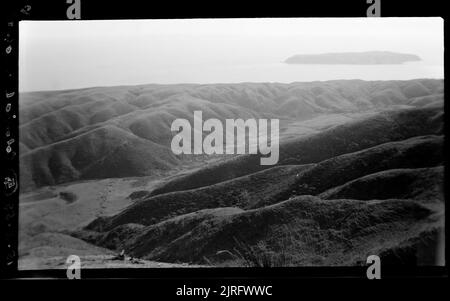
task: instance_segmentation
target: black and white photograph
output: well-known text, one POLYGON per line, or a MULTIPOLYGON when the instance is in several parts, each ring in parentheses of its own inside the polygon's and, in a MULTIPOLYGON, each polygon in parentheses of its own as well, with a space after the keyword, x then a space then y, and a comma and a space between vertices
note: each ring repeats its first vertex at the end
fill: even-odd
POLYGON ((67 269, 68 258, 77 258, 85 269, 156 268, 351 267, 366 266, 369 256, 377 257, 383 266, 445 266, 444 146, 444 20, 437 17, 408 17, 404 18, 243 18, 38 21, 21 21, 19 25, 19 124, 18 153, 20 163, 18 257, 18 270, 67 269))

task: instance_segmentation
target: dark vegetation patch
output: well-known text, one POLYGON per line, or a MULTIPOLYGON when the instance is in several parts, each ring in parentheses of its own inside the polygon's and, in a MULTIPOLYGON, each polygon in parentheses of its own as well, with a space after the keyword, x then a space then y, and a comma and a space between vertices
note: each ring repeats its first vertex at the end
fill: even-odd
POLYGON ((76 194, 72 192, 68 191, 62 191, 60 192, 59 193, 59 197, 63 200, 70 204, 71 203, 75 202, 78 198, 76 194))

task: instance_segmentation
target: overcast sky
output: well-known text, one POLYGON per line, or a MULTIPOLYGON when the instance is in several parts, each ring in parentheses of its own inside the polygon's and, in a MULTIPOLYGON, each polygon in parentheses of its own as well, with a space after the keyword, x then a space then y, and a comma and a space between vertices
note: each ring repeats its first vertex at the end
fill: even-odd
MULTIPOLYGON (((312 53, 384 50, 416 54, 420 56, 426 64, 443 67, 443 22, 441 18, 379 18, 329 19, 307 18, 303 19, 207 19, 185 20, 131 20, 109 21, 21 21, 19 29, 19 91, 55 90, 87 87, 153 83, 162 83, 258 81, 261 77, 258 66, 276 64, 295 54, 312 53), (244 73, 242 66, 248 66, 244 73)), ((272 81, 277 81, 276 70, 272 81)))

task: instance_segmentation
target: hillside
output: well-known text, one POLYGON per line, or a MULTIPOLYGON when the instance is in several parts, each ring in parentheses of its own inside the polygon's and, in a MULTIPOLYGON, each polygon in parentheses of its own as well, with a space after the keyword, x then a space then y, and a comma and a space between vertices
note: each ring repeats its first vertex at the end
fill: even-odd
POLYGON ((355 80, 282 84, 273 83, 149 85, 93 88, 74 90, 25 93, 20 95, 20 242, 19 255, 24 266, 61 268, 63 257, 77 252, 93 266, 129 267, 186 266, 345 266, 365 264, 367 255, 379 254, 384 264, 440 265, 444 263, 444 151, 443 108, 443 80, 416 79, 408 81, 367 81, 355 80), (280 156, 277 165, 260 165, 260 155, 174 155, 170 148, 172 121, 176 118, 192 119, 195 110, 202 110, 204 119, 280 118, 280 156), (118 264, 111 258, 122 250, 133 259, 118 264))
POLYGON ((139 176, 150 175, 160 170, 168 170, 179 161, 172 153, 168 152, 161 146, 150 141, 139 138, 119 128, 112 126, 103 126, 84 134, 52 144, 46 147, 35 149, 21 156, 21 180, 23 187, 43 186, 83 179, 139 176))
POLYGON ((203 158, 174 157, 170 151, 171 132, 170 125, 175 118, 184 118, 192 121, 194 110, 202 110, 204 118, 216 118, 223 121, 228 118, 279 118, 282 140, 318 131, 320 124, 312 125, 309 120, 326 115, 360 114, 367 112, 406 107, 421 107, 443 103, 443 82, 439 80, 418 79, 407 81, 376 81, 370 82, 355 80, 283 84, 271 83, 255 84, 251 83, 203 85, 152 85, 92 88, 77 90, 20 93, 20 152, 23 165, 22 189, 27 190, 32 188, 84 179, 165 174, 176 165, 182 169, 203 158), (117 156, 123 157, 129 168, 115 167, 113 162, 117 156), (72 150, 84 148, 87 143, 90 149, 79 157, 72 150), (145 166, 136 166, 136 161, 143 162, 145 166), (127 151, 131 145, 137 151, 127 151), (93 165, 84 162, 99 162, 93 165), (304 121, 305 125, 297 124, 304 121))
POLYGON ((364 200, 398 198, 405 199, 430 200, 439 200, 444 201, 443 196, 444 182, 443 184, 444 174, 444 170, 442 166, 432 168, 402 169, 394 169, 380 172, 368 175, 349 182, 341 186, 333 188, 321 194, 320 197, 326 199, 331 199, 346 198, 364 200))
MULTIPOLYGON (((426 108, 424 109, 413 109, 384 112, 372 117, 366 118, 336 126, 316 134, 308 135, 301 138, 281 143, 279 165, 289 165, 294 164, 299 165, 315 163, 340 155, 357 151, 391 141, 403 140, 415 136, 429 135, 441 133, 442 121, 441 108, 426 108)), ((213 184, 255 172, 268 167, 259 165, 259 157, 255 155, 247 155, 223 162, 218 163, 170 181, 153 191, 153 195, 169 192, 196 188, 213 184)))
MULTIPOLYGON (((138 230, 133 233, 123 232, 125 225, 99 236, 82 232, 73 234, 89 241, 115 249, 123 249, 134 256, 153 260, 180 261, 193 263, 236 264, 246 264, 246 258, 253 264, 266 264, 286 266, 313 265, 360 265, 368 254, 388 253, 396 245, 407 245, 412 251, 419 249, 428 255, 423 258, 408 259, 410 264, 422 264, 435 261, 437 256, 433 251, 436 247, 439 229, 442 225, 434 214, 439 208, 428 207, 415 201, 392 199, 381 201, 336 200, 327 201, 311 196, 302 196, 262 208, 207 217, 202 211, 176 217, 138 230), (427 238, 418 242, 413 239, 420 235, 427 238), (119 241, 108 239, 109 236, 120 237, 119 241)), ((389 257, 391 264, 399 264, 403 258, 389 257)))
MULTIPOLYGON (((323 161, 317 164, 294 166, 281 166, 206 187, 152 196, 146 193, 133 205, 114 217, 97 219, 89 225, 88 229, 104 231, 109 230, 122 224, 133 223, 148 225, 179 215, 207 208, 225 207, 236 206, 244 209, 257 208, 276 203, 297 195, 317 195, 327 190, 358 178, 378 172, 395 168, 420 168, 442 164, 443 156, 441 149, 443 145, 442 137, 433 136, 408 139, 404 141, 387 143, 362 151, 343 155, 323 161)), ((430 178, 430 181, 435 181, 437 186, 442 176, 442 172, 439 177, 430 178)), ((423 186, 416 189, 424 189, 423 186)))

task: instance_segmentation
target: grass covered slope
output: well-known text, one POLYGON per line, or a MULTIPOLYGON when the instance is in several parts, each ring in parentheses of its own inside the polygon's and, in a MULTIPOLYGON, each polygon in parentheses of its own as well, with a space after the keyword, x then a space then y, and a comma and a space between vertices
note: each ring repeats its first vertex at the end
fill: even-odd
MULTIPOLYGON (((420 108, 383 112, 372 117, 366 118, 334 127, 317 134, 310 135, 280 144, 280 159, 278 165, 299 165, 315 163, 340 155, 354 152, 388 142, 402 140, 417 136, 440 134, 443 120, 440 108, 420 108)), ((152 192, 153 195, 176 191, 191 189, 214 184, 231 179, 256 172, 269 167, 260 165, 259 155, 248 155, 212 165, 168 182, 152 192)))
POLYGON ((296 175, 311 166, 281 166, 218 184, 198 189, 169 193, 152 197, 145 193, 135 201, 135 203, 116 216, 101 218, 95 220, 86 228, 98 231, 102 231, 116 227, 124 224, 135 223, 146 225, 157 223, 166 219, 180 215, 204 209, 210 209, 220 207, 232 207, 247 208, 257 202, 262 198, 266 199, 283 191, 293 182, 296 175))
MULTIPOLYGON (((391 109, 399 106, 420 107, 428 105, 431 98, 435 104, 443 102, 443 84, 441 80, 418 79, 407 81, 377 81, 369 82, 357 80, 283 84, 271 83, 256 84, 251 83, 203 85, 152 85, 90 88, 75 90, 22 93, 20 97, 20 137, 21 172, 24 176, 22 189, 93 178, 150 175, 154 173, 164 173, 166 167, 178 163, 171 154, 170 143, 172 136, 170 125, 175 118, 185 118, 192 121, 194 110, 203 110, 204 119, 215 118, 223 120, 227 118, 280 118, 282 128, 288 128, 291 123, 329 114, 342 114, 391 109), (107 158, 94 169, 102 168, 103 172, 87 170, 91 167, 80 163, 73 157, 70 149, 80 149, 92 143, 86 140, 98 139, 85 159, 92 162, 101 160, 115 149, 117 154, 124 157, 127 164, 134 165, 137 157, 143 162, 150 161, 145 167, 131 167, 129 172, 116 171, 107 158), (118 141, 122 141, 125 150, 121 150, 118 141), (138 149, 135 154, 131 148, 138 149), (62 152, 61 156, 54 154, 62 152)), ((253 166, 259 159, 255 157, 228 163, 243 167, 243 172, 239 173, 228 167, 229 173, 220 181, 260 170, 259 166, 253 166)), ((293 158, 292 145, 284 150, 283 164, 290 164, 288 160, 296 160, 294 164, 317 162, 325 157, 311 158, 303 162, 293 158)), ((354 151, 355 147, 349 146, 353 149, 341 151, 354 151)), ((186 157, 177 158, 184 162, 186 157)), ((204 180, 211 178, 205 175, 204 180)))
POLYGON ((24 187, 51 185, 83 179, 120 177, 149 175, 158 170, 167 169, 176 164, 177 160, 173 154, 168 152, 159 145, 135 136, 114 126, 104 126, 74 138, 58 142, 43 148, 38 148, 25 154, 21 158, 21 182, 24 187))
MULTIPOLYGON (((309 194, 316 195, 334 187, 341 185, 363 176, 392 169, 405 168, 413 168, 434 167, 443 163, 443 140, 442 136, 420 136, 404 140, 386 143, 353 153, 342 155, 322 161, 298 176, 293 184, 283 192, 266 201, 263 200, 254 206, 261 206, 273 203, 296 195, 309 194)), ((437 182, 442 178, 436 178, 437 182)))
POLYGON ((442 165, 438 167, 430 168, 404 169, 395 169, 383 171, 368 175, 346 183, 346 184, 331 189, 321 194, 320 197, 326 199, 332 199, 345 198, 362 200, 395 198, 425 200, 439 200, 444 201, 443 188, 444 190, 444 169, 442 165))
MULTIPOLYGON (((441 130, 442 116, 437 106, 417 109, 405 109, 380 113, 374 116, 330 128, 322 132, 286 142, 281 148, 289 159, 280 165, 260 171, 246 170, 247 174, 238 176, 240 171, 231 170, 231 179, 220 178, 230 166, 245 168, 246 155, 235 159, 231 165, 227 162, 207 167, 204 176, 217 175, 212 185, 164 193, 160 190, 155 193, 144 191, 134 194, 134 203, 115 216, 98 218, 83 229, 75 231, 73 235, 96 245, 116 250, 124 249, 133 256, 151 260, 225 266, 361 265, 369 254, 379 254, 386 264, 433 265, 442 263, 443 212, 443 138, 441 130)), ((169 185, 187 179, 189 184, 203 181, 201 171, 174 179, 169 185)))
MULTIPOLYGON (((113 217, 97 219, 89 225, 90 229, 101 231, 107 230, 123 224, 136 223, 147 225, 153 224, 174 216, 208 208, 236 206, 243 209, 258 208, 285 200, 293 196, 306 194, 317 195, 337 186, 370 174, 395 168, 416 168, 431 167, 442 164, 443 156, 442 152, 443 140, 441 136, 429 136, 413 138, 402 141, 383 144, 369 149, 332 158, 316 164, 306 165, 280 166, 242 177, 201 188, 152 196, 145 194, 134 204, 119 214, 113 217)), ((430 181, 436 181, 434 185, 439 185, 442 178, 442 174, 431 177, 430 181)))
POLYGON ((79 248, 88 257, 91 248, 96 253, 125 250, 127 255, 149 260, 219 266, 243 266, 353 265, 364 264, 368 254, 379 254, 385 264, 442 264, 444 219, 443 184, 444 164, 443 143, 443 86, 440 80, 383 81, 372 82, 352 81, 276 84, 154 85, 85 89, 81 90, 31 93, 21 96, 21 193, 21 231, 28 240, 20 246, 28 261, 44 255, 62 256, 79 248), (192 118, 194 110, 202 110, 205 118, 280 118, 281 138, 279 163, 274 166, 260 166, 260 156, 201 157, 174 156, 170 149, 170 125, 174 118, 192 118))
POLYGON ((441 226, 438 213, 443 205, 429 206, 416 201, 395 199, 366 201, 346 200, 337 200, 327 201, 311 196, 300 196, 269 206, 240 212, 224 208, 214 210, 227 210, 227 214, 207 215, 210 211, 201 211, 180 216, 152 225, 140 228, 132 233, 123 231, 129 225, 123 225, 103 234, 93 234, 87 231, 76 233, 76 236, 112 249, 125 249, 128 254, 147 259, 174 262, 206 263, 240 265, 244 264, 285 266, 312 265, 352 265, 363 263, 368 254, 390 254, 390 263, 398 263, 406 258, 395 258, 389 252, 393 246, 406 245, 411 249, 408 259, 410 264, 422 264, 426 261, 438 260, 434 252, 438 234, 441 226), (425 258, 417 258, 416 249, 427 253, 425 258), (119 237, 120 233, 127 233, 118 240, 107 239, 112 236, 119 237), (427 239, 418 242, 414 239, 424 235, 427 239))

